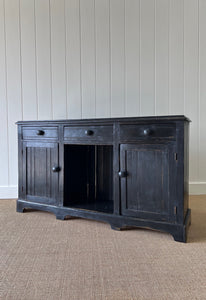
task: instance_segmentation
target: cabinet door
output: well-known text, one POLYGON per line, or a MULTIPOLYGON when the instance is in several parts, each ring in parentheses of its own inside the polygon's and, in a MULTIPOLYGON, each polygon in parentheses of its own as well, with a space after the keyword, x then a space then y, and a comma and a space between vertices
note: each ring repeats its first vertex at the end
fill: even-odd
POLYGON ((28 201, 40 203, 45 204, 56 205, 57 201, 58 193, 57 194, 58 186, 58 168, 52 169, 58 166, 58 143, 50 143, 28 142, 23 142, 23 185, 22 190, 23 198, 28 201))
POLYGON ((166 221, 171 220, 170 213, 171 209, 170 196, 170 182, 169 173, 171 161, 171 155, 170 146, 161 144, 159 145, 146 144, 148 145, 128 144, 124 144, 120 146, 120 169, 121 171, 120 176, 122 176, 120 180, 121 188, 121 195, 122 215, 126 215, 154 220, 159 220, 166 221))

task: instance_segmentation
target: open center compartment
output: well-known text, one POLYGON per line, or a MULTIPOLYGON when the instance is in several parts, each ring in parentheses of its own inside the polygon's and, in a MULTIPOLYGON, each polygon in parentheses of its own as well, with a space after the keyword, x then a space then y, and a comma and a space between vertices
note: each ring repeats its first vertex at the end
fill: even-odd
POLYGON ((69 207, 107 213, 113 213, 113 145, 68 145, 68 144, 64 146, 64 206, 69 207))

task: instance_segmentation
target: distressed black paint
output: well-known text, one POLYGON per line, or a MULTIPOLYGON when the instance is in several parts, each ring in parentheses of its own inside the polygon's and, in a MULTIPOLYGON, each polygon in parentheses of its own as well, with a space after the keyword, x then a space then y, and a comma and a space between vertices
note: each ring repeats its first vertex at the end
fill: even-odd
POLYGON ((19 169, 19 198, 17 202, 17 211, 22 212, 26 208, 34 208, 55 213, 58 219, 63 219, 67 216, 80 217, 108 222, 113 229, 120 229, 129 226, 147 227, 171 233, 177 241, 186 242, 188 227, 190 223, 190 211, 188 207, 188 131, 189 120, 183 116, 124 118, 102 119, 35 121, 18 121, 19 169))

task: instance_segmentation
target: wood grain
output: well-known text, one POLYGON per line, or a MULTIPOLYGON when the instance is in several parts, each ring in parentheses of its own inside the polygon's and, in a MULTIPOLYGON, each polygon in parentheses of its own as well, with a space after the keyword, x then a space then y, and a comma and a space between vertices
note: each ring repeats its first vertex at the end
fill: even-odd
POLYGON ((22 213, 25 208, 35 208, 55 213, 57 218, 63 220, 67 215, 94 219, 110 223, 111 227, 117 231, 128 226, 144 226, 169 232, 176 241, 187 242, 187 231, 190 224, 190 210, 188 206, 188 185, 189 137, 188 132, 189 120, 183 116, 175 116, 173 117, 125 118, 49 121, 26 121, 18 122, 19 138, 19 197, 17 201, 17 211, 22 213))

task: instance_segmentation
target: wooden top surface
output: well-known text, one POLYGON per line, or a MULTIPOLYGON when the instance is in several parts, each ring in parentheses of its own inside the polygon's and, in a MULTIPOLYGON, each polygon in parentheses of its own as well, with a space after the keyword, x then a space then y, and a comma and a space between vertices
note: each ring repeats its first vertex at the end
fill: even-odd
POLYGON ((19 125, 23 124, 27 124, 30 125, 46 123, 44 124, 63 124, 61 123, 70 124, 74 124, 78 123, 82 124, 95 123, 111 123, 116 122, 131 123, 154 122, 152 123, 161 122, 182 121, 191 122, 191 120, 185 116, 183 115, 172 115, 168 116, 154 116, 134 117, 125 117, 105 118, 100 118, 80 119, 72 119, 52 120, 39 120, 19 121, 15 123, 19 125))

